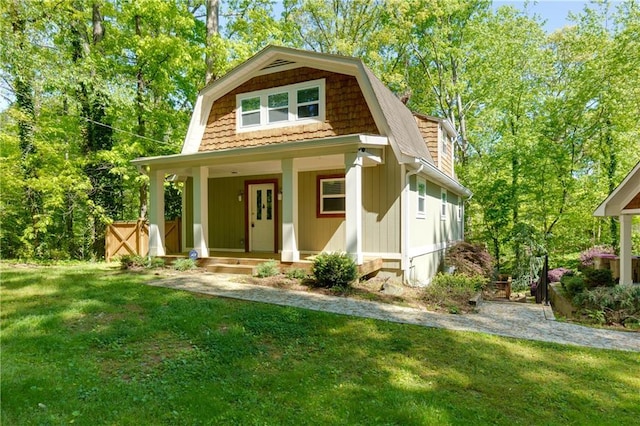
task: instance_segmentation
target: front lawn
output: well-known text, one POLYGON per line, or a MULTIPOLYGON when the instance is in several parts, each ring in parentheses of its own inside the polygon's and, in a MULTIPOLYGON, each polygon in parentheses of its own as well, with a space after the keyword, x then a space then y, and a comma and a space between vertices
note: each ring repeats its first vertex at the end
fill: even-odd
POLYGON ((151 273, 122 272, 115 266, 82 264, 42 267, 1 264, 1 424, 122 424, 406 424, 636 424, 640 414, 640 354, 581 348, 383 322, 291 308, 195 295, 185 292, 142 285, 145 281, 159 278, 151 273))

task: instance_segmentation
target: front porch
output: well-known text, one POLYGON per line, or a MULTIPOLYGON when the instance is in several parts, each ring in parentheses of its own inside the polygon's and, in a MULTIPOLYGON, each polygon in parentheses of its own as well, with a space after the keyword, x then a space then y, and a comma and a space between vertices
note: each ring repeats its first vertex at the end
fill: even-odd
MULTIPOLYGON (((209 272, 216 273, 223 273, 249 275, 255 275, 256 267, 262 263, 271 260, 275 260, 281 271, 285 271, 293 269, 301 269, 310 274, 312 269, 314 255, 307 256, 295 262, 287 262, 274 259, 278 255, 274 253, 245 253, 221 251, 209 252, 210 256, 205 258, 198 258, 196 262, 197 266, 204 268, 209 272)), ((372 276, 382 269, 383 265, 383 259, 375 257, 365 257, 362 264, 358 265, 358 274, 360 277, 365 276, 372 276)), ((178 259, 188 257, 188 252, 183 254, 159 256, 169 265, 178 259)))

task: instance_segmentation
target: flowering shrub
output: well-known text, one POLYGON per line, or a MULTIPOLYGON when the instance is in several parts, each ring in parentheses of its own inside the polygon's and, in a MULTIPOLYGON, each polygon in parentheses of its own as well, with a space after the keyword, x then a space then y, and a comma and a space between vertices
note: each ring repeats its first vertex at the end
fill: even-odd
POLYGON ((573 272, 571 270, 563 267, 559 267, 548 271, 548 281, 551 282, 560 282, 563 275, 564 275, 569 272, 573 272))
POLYGON ((615 253, 612 247, 608 246, 595 246, 582 252, 581 252, 579 257, 581 266, 584 267, 594 267, 594 258, 604 255, 614 255, 615 253))

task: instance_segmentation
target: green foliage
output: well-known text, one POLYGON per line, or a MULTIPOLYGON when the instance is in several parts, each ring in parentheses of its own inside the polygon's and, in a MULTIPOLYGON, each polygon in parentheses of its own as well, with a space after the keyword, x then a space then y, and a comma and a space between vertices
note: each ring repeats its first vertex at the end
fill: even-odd
POLYGON ((595 322, 603 324, 619 324, 631 326, 636 326, 640 321, 640 286, 634 285, 617 285, 613 287, 599 287, 579 293, 573 300, 576 305, 582 308, 583 312, 595 322))
POLYGON ((353 259, 346 253, 341 253, 336 252, 332 253, 322 253, 316 256, 313 263, 312 272, 318 286, 330 288, 336 287, 341 288, 348 288, 353 281, 358 278, 358 269, 353 259))
POLYGON ((306 278, 307 276, 307 272, 303 269, 297 268, 294 268, 287 270, 285 274, 287 278, 301 280, 306 278))
POLYGON ((274 276, 279 274, 280 272, 278 265, 278 262, 272 259, 266 262, 259 264, 256 269, 256 276, 263 278, 274 276))
POLYGON ((175 260, 173 264, 173 268, 179 271, 185 271, 192 270, 197 268, 196 261, 190 258, 182 258, 175 260))
POLYGON ((149 269, 155 269, 164 268, 165 266, 165 260, 159 257, 152 257, 147 260, 146 267, 149 269))
POLYGON ((610 287, 615 285, 611 269, 600 269, 588 268, 582 271, 586 287, 590 289, 600 286, 610 287))
POLYGON ((585 282, 583 277, 579 275, 569 274, 565 274, 561 279, 561 285, 567 293, 570 298, 572 298, 581 293, 585 290, 586 286, 585 282))
POLYGON ((476 293, 486 287, 488 279, 481 275, 451 274, 438 273, 433 279, 430 285, 424 289, 424 300, 429 303, 445 309, 451 313, 465 312, 470 310, 469 301, 476 293))

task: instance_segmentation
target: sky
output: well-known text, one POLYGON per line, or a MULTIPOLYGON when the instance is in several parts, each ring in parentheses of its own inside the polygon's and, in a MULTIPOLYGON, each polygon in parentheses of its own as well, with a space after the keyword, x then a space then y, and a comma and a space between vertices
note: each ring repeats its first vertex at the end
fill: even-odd
POLYGON ((494 8, 507 5, 512 6, 521 10, 527 10, 528 16, 539 15, 546 23, 544 27, 548 34, 567 25, 572 24, 568 19, 569 12, 577 13, 582 11, 584 5, 589 2, 581 0, 556 0, 520 1, 492 0, 494 8))

